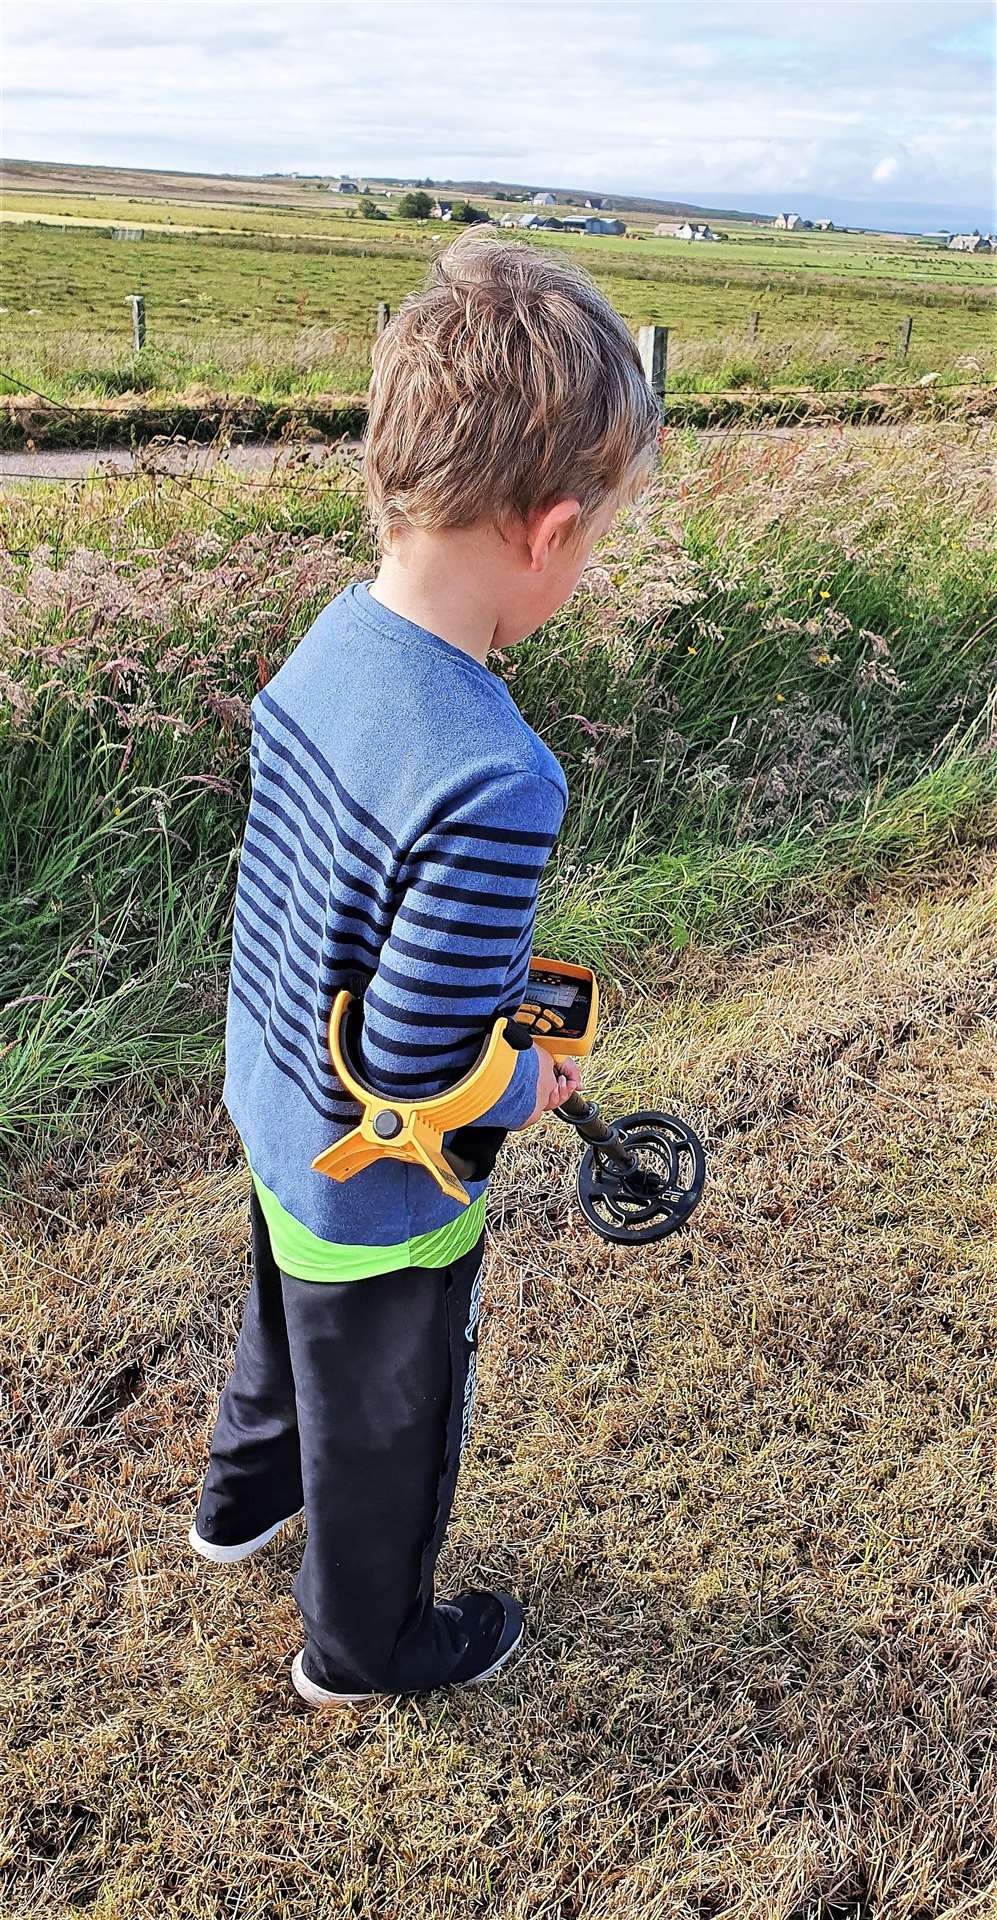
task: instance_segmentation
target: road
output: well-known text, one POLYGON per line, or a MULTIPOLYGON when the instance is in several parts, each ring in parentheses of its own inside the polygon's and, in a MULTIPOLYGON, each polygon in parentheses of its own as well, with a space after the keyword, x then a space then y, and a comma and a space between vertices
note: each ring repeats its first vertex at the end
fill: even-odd
MULTIPOLYGON (((0 451, 0 481, 85 481, 91 478, 153 471, 171 475, 200 474, 221 463, 235 473, 262 474, 286 469, 289 465, 336 468, 344 457, 355 459, 360 442, 299 442, 290 447, 270 442, 233 443, 227 447, 180 441, 148 445, 134 454, 128 449, 41 449, 34 451, 15 449, 0 451)), ((834 424, 782 427, 700 428, 703 438, 716 439, 743 437, 779 440, 795 435, 828 438, 889 435, 899 439, 920 424, 883 422, 857 426, 834 424)))

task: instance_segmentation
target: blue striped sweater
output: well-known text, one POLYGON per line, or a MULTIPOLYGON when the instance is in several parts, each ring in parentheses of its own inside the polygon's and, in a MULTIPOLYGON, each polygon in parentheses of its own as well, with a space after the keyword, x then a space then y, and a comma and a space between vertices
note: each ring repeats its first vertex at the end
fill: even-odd
MULTIPOLYGON (((342 984, 363 992, 362 1064, 366 1081, 381 1092, 409 1098, 442 1091, 470 1068, 496 1015, 515 1012, 525 997, 539 883, 568 803, 564 773, 495 673, 448 642, 380 606, 364 585, 353 585, 323 611, 252 706, 251 797, 238 875, 226 1031, 225 1102, 256 1174, 294 1219, 326 1241, 387 1246, 444 1226, 463 1211, 421 1167, 382 1159, 342 1184, 311 1170, 312 1159, 359 1120, 359 1106, 338 1081, 327 1052, 326 1025, 333 994, 342 984)), ((533 1048, 519 1054, 511 1083, 480 1123, 518 1127, 535 1105, 538 1064, 533 1048)), ((488 1183, 465 1182, 473 1202, 488 1183)))

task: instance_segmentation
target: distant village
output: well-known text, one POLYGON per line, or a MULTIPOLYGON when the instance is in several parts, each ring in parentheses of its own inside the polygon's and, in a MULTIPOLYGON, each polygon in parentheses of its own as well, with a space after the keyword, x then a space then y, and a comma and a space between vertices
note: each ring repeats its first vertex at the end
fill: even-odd
MULTIPOLYGON (((510 213, 498 218, 481 209, 469 209, 465 200, 434 199, 429 216, 444 222, 472 214, 475 222, 510 229, 557 231, 643 239, 643 231, 627 228, 624 220, 612 214, 605 196, 591 195, 584 200, 584 213, 558 216, 556 195, 548 189, 527 194, 505 190, 496 198, 528 200, 528 210, 518 216, 510 213)), ((714 230, 707 221, 663 220, 652 229, 655 236, 704 245, 729 241, 728 233, 714 230)), ((997 253, 997 234, 983 235, 979 230, 961 234, 940 230, 921 235, 950 250, 972 254, 997 253)), ((849 232, 827 217, 811 220, 795 212, 779 212, 770 223, 775 230, 802 233, 849 232)), ((365 187, 362 183, 345 177, 331 183, 329 191, 344 196, 371 194, 390 200, 403 194, 403 188, 365 187)), ((752 226, 768 226, 768 220, 756 216, 751 219, 752 226)))

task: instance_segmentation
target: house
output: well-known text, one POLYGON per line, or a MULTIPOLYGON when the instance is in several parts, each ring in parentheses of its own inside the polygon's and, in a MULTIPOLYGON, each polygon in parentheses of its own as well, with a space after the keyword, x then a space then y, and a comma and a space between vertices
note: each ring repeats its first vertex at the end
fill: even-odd
POLYGON ((431 209, 431 217, 447 221, 451 220, 452 216, 452 205, 449 201, 437 200, 433 205, 431 209))
POLYGON ((532 205, 536 207, 553 207, 555 203, 554 195, 547 191, 539 191, 532 196, 532 205))
POLYGON ((829 218, 821 218, 814 223, 816 230, 824 232, 829 231, 835 231, 834 222, 829 218))
POLYGON ((968 253, 987 253, 993 251, 993 242, 975 230, 972 234, 954 234, 948 241, 948 249, 968 253))
POLYGON ((360 190, 357 183, 351 180, 340 180, 334 190, 341 194, 357 194, 360 190))
POLYGON ((602 197, 593 195, 585 199, 584 206, 588 209, 601 209, 604 203, 602 197))
MULTIPOLYGON (((692 223, 687 220, 679 228, 664 229, 674 237, 691 242, 713 242, 718 238, 707 223, 692 223)), ((663 230, 656 228, 656 233, 663 230)))

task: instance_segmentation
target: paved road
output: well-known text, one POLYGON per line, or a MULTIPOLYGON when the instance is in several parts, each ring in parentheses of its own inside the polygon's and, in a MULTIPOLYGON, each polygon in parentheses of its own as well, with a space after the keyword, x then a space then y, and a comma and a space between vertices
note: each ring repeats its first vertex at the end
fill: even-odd
MULTIPOLYGON (((136 454, 126 449, 40 449, 33 452, 21 449, 0 451, 0 480, 60 480, 79 481, 106 475, 127 475, 137 470, 176 474, 199 474, 220 463, 239 473, 265 473, 286 468, 290 464, 317 466, 339 464, 343 443, 302 443, 290 448, 268 443, 233 444, 227 448, 183 442, 147 447, 136 454)), ((355 450, 359 443, 349 443, 355 450)))
MULTIPOLYGON (((292 463, 336 468, 344 453, 355 458, 360 443, 316 441, 286 447, 272 443, 250 442, 223 447, 182 442, 148 446, 135 455, 126 449, 16 450, 0 451, 0 481, 82 481, 104 475, 126 475, 138 470, 177 474, 199 474, 221 463, 237 473, 256 474, 280 471, 292 463)), ((705 439, 744 438, 777 440, 804 434, 809 440, 890 436, 898 440, 919 429, 920 422, 881 422, 862 425, 832 424, 792 427, 718 427, 699 430, 705 439)), ((991 421, 976 424, 992 431, 991 421)))

